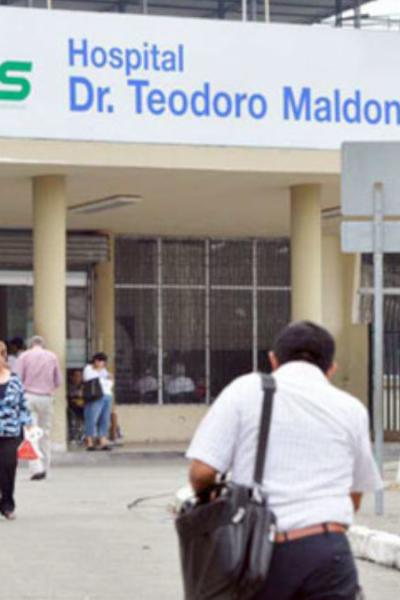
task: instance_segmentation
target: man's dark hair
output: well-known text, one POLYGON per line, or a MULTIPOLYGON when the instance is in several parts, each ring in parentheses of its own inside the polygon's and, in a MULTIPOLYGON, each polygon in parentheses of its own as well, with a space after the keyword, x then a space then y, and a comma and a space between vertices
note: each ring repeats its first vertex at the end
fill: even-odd
POLYGON ((24 346, 24 341, 22 337, 16 336, 10 340, 10 344, 14 345, 12 346, 19 351, 19 350, 23 350, 25 345, 24 346))
POLYGON ((99 353, 95 353, 92 358, 92 363, 94 363, 96 361, 103 361, 107 362, 108 359, 107 354, 106 354, 102 352, 97 352, 99 353))
POLYGON ((335 352, 335 342, 333 336, 325 329, 318 325, 308 321, 301 321, 288 324, 278 335, 274 341, 273 346, 273 351, 280 365, 293 361, 305 361, 318 366, 325 374, 333 364, 335 352))

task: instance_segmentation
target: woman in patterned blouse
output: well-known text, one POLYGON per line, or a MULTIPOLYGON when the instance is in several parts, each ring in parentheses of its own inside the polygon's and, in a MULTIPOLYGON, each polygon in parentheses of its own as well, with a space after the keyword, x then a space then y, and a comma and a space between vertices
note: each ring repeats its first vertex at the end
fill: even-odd
POLYGON ((7 363, 7 349, 5 343, 0 340, 0 514, 12 521, 15 517, 14 489, 17 463, 17 450, 21 439, 22 427, 32 425, 31 417, 25 402, 23 386, 18 376, 11 373, 7 363))

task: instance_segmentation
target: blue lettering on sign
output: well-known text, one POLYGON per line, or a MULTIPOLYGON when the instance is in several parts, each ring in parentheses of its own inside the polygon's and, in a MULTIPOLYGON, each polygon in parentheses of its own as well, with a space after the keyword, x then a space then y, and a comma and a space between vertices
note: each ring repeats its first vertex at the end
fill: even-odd
POLYGON ((156 43, 143 42, 139 47, 130 47, 126 48, 116 47, 106 48, 99 45, 93 45, 85 38, 78 40, 71 37, 68 41, 68 66, 84 68, 93 67, 99 70, 108 67, 117 70, 122 70, 127 77, 138 70, 171 73, 184 73, 185 67, 184 47, 181 43, 174 47, 162 48, 156 43))
POLYGON ((251 94, 237 93, 231 93, 219 90, 214 90, 210 82, 204 82, 201 88, 190 91, 177 88, 167 91, 152 87, 150 80, 146 79, 127 79, 127 86, 133 89, 132 99, 134 112, 141 115, 147 113, 157 116, 167 114, 177 117, 188 115, 199 117, 213 117, 226 118, 232 116, 236 118, 247 117, 258 120, 265 118, 268 112, 268 101, 265 95, 258 93, 251 94))
POLYGON ((186 117, 198 119, 245 120, 260 122, 275 119, 295 124, 317 124, 323 127, 338 125, 347 127, 366 126, 400 126, 400 99, 370 97, 362 89, 344 90, 337 87, 318 91, 313 85, 295 86, 288 84, 273 92, 280 94, 279 102, 270 103, 269 95, 261 89, 225 89, 220 83, 204 80, 190 87, 184 79, 188 66, 185 46, 181 43, 171 43, 167 45, 147 40, 130 47, 97 45, 84 37, 75 39, 71 37, 67 43, 67 59, 71 74, 69 78, 69 110, 74 113, 112 113, 117 110, 111 98, 119 76, 122 80, 120 94, 128 103, 133 116, 172 117, 181 120, 186 117), (112 82, 105 80, 107 74, 112 74, 112 82), (151 73, 156 74, 156 81, 152 81, 151 73))
POLYGON ((69 90, 70 110, 73 112, 86 112, 94 108, 97 112, 101 113, 105 112, 110 113, 114 113, 114 107, 110 100, 111 96, 111 88, 108 86, 95 86, 86 77, 71 77, 69 81, 69 90))
POLYGON ((83 77, 71 77, 69 82, 70 84, 70 109, 75 112, 84 112, 92 108, 94 100, 94 90, 92 85, 88 79, 83 77))
POLYGON ((318 95, 309 87, 303 87, 297 90, 290 86, 283 86, 283 118, 287 121, 298 121, 322 123, 342 123, 352 125, 358 124, 400 126, 400 100, 381 100, 374 98, 366 98, 360 89, 356 89, 350 94, 345 94, 342 90, 335 88, 330 95, 318 95))

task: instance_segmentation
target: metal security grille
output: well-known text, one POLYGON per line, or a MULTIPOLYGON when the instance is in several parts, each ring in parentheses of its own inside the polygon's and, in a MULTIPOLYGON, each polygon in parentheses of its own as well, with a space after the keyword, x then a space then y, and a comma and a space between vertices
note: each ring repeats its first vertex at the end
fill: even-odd
MULTIPOLYGON (((385 255, 384 264, 384 388, 383 419, 386 438, 400 438, 400 255, 396 254, 385 255)), ((373 308, 372 280, 373 276, 372 255, 364 255, 362 265, 361 286, 361 315, 363 322, 370 323, 372 322, 373 308)), ((373 367, 372 343, 370 344, 370 378, 372 377, 373 367)), ((372 324, 370 324, 370 338, 372 342, 372 324)), ((370 405, 372 408, 372 398, 370 398, 370 405)), ((372 384, 369 389, 371 395, 372 384)))
POLYGON ((385 367, 384 386, 385 399, 384 406, 384 429, 388 432, 397 432, 400 436, 400 295, 391 295, 385 297, 384 304, 385 331, 384 354, 384 363, 385 367))
MULTIPOLYGON (((68 267, 73 268, 91 265, 100 262, 109 260, 109 240, 108 236, 94 233, 68 233, 67 238, 67 261, 68 267)), ((32 268, 33 252, 33 240, 31 231, 11 230, 0 230, 0 268, 6 269, 9 268, 21 269, 26 268, 32 268)))
POLYGON ((277 331, 289 321, 290 301, 289 243, 287 239, 261 240, 199 240, 139 239, 125 236, 116 238, 116 398, 118 403, 210 403, 225 385, 235 377, 252 370, 267 369, 267 352, 277 331))

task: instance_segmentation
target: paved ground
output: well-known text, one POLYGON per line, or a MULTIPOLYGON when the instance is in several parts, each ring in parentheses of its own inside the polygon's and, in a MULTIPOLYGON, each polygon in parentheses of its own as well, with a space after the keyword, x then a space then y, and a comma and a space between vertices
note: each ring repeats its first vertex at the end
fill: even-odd
POLYGON ((364 498, 361 511, 357 518, 357 524, 367 526, 373 529, 382 530, 400 535, 400 485, 396 481, 398 466, 397 462, 392 461, 385 464, 385 479, 387 486, 384 496, 384 516, 375 516, 375 503, 373 495, 369 495, 364 498))
MULTIPOLYGON (((56 467, 49 481, 30 483, 26 469, 20 470, 17 489, 18 521, 12 522, 0 521, 0 600, 182 600, 177 548, 172 519, 168 509, 175 490, 186 482, 186 465, 182 459, 133 458, 129 460, 111 460, 107 457, 102 465, 56 467), (131 510, 127 509, 128 502, 140 497, 147 497, 131 510)), ((367 563, 361 563, 361 574, 369 600, 387 600, 398 597, 400 586, 400 572, 392 571, 367 563)), ((362 518, 368 519, 368 508, 362 518)))
POLYGON ((365 562, 358 561, 357 565, 359 570, 360 579, 366 596, 366 600, 395 600, 399 597, 400 583, 400 572, 389 569, 365 562))

